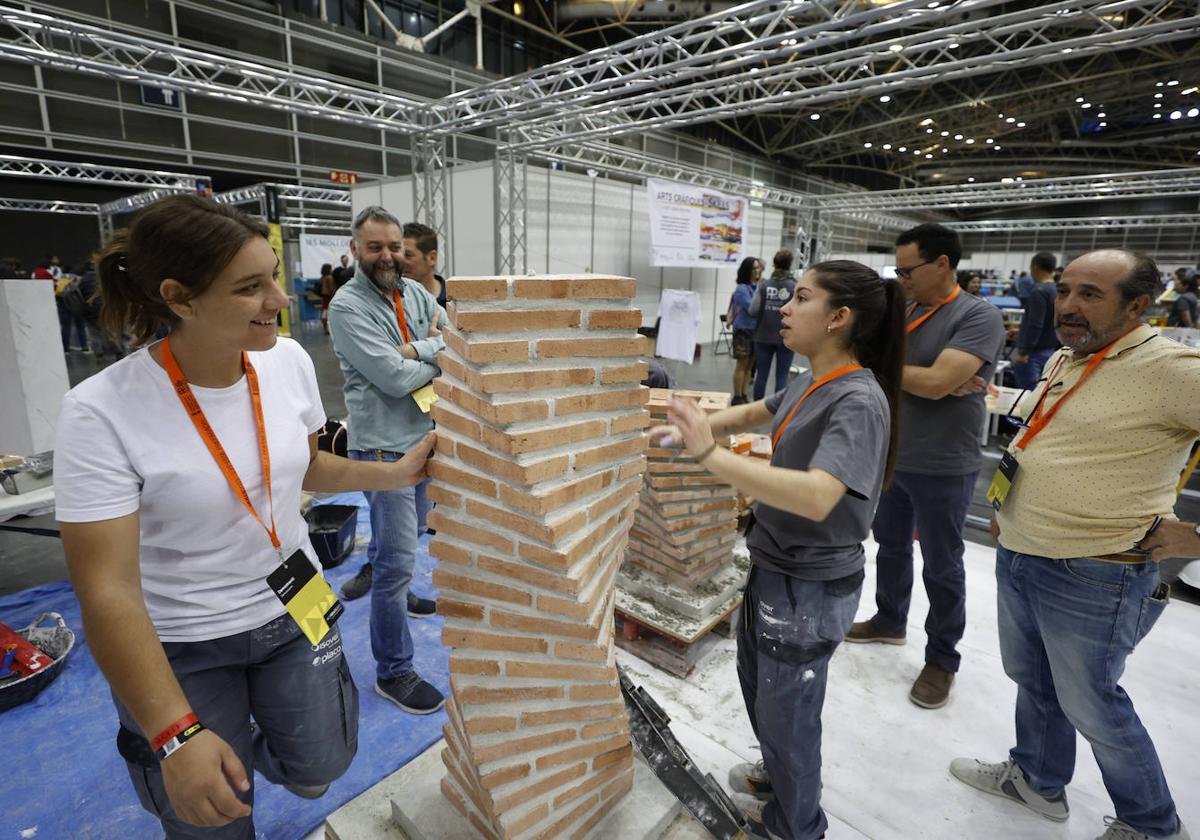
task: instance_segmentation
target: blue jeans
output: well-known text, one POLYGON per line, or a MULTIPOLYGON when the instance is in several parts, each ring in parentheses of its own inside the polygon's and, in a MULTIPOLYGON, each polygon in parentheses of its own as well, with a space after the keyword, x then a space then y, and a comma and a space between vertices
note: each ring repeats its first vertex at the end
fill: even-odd
POLYGON ((879 547, 877 558, 877 613, 871 620, 882 632, 899 632, 906 628, 913 584, 913 534, 917 530, 923 558, 923 579, 930 605, 925 624, 927 639, 925 661, 952 673, 958 671, 961 657, 955 648, 965 629, 965 575, 963 563, 964 549, 962 531, 978 472, 960 476, 925 475, 896 471, 890 487, 883 492, 873 523, 873 532, 879 547))
POLYGON ((1150 836, 1167 836, 1178 830, 1175 807, 1153 744, 1124 690, 1118 684, 1128 656, 1156 623, 1167 603, 1165 595, 1155 598, 1160 582, 1158 563, 1128 565, 1083 558, 1057 560, 1015 553, 1000 546, 997 550, 998 618, 1001 653, 1006 674, 1019 686, 1016 704, 1016 745, 1010 753, 1035 791, 1052 796, 1064 789, 1074 775, 1076 730, 1088 740, 1119 819, 1150 836))
POLYGON ((772 359, 775 363, 775 383, 774 391, 781 391, 787 387, 790 368, 795 353, 782 344, 769 344, 756 342, 754 346, 756 358, 756 374, 754 384, 754 401, 762 400, 766 393, 768 375, 771 369, 772 359))
POLYGON ((1043 349, 1030 353, 1028 362, 1024 363, 1013 362, 1012 370, 1018 388, 1031 391, 1036 385, 1043 371, 1045 364, 1055 351, 1055 349, 1043 349))
POLYGON ((808 581, 753 567, 747 585, 737 635, 737 670, 750 722, 761 746, 764 762, 776 798, 767 804, 763 814, 764 824, 775 834, 787 840, 812 840, 824 834, 829 824, 820 806, 822 713, 830 659, 850 629, 859 601, 864 576, 861 571, 835 581, 808 581))
MULTIPOLYGON (((413 670, 413 643, 407 619, 407 592, 413 575, 418 537, 418 520, 415 487, 400 490, 364 492, 370 508, 371 537, 367 552, 367 561, 372 564, 370 631, 372 651, 376 661, 378 679, 385 680, 413 670)), ((401 452, 349 450, 347 455, 355 461, 395 461, 402 457, 401 452)))

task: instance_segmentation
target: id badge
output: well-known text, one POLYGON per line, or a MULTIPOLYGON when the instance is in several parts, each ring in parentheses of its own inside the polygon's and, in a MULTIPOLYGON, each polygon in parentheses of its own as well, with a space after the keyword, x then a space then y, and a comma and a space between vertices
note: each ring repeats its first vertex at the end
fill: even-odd
POLYGON ((319 644, 344 611, 344 607, 303 551, 298 549, 267 577, 268 584, 313 646, 319 644))
POLYGON ((421 411, 426 414, 430 412, 432 404, 439 399, 431 384, 427 385, 411 393, 411 395, 421 411))
POLYGON ((1003 456, 987 491, 986 497, 996 511, 1000 509, 1008 495, 1019 468, 1019 464, 1013 454, 1006 452, 1003 456))

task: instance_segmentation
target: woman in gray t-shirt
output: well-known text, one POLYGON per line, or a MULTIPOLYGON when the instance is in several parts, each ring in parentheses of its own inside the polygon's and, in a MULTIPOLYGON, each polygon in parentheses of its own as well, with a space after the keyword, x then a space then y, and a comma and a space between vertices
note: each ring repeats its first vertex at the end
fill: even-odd
POLYGON ((672 437, 711 472, 758 500, 747 541, 752 561, 738 633, 738 674, 751 723, 762 747, 762 762, 735 766, 729 773, 736 800, 759 836, 803 840, 821 837, 828 824, 820 805, 821 715, 830 658, 849 630, 860 598, 865 558, 862 548, 880 495, 894 464, 905 337, 904 298, 899 286, 857 262, 835 261, 814 265, 797 283, 794 296, 781 311, 781 337, 789 349, 808 356, 813 370, 770 398, 706 416, 691 399, 674 398, 669 415, 671 424, 650 431, 656 443, 672 437), (738 456, 716 445, 713 437, 755 428, 771 422, 774 446, 771 464, 738 456))

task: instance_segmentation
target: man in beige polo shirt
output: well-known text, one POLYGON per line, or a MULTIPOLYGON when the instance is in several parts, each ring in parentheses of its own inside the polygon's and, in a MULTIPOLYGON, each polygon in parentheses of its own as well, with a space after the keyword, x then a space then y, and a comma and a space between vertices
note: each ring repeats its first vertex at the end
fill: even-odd
POLYGON ((1022 397, 1012 413, 1028 424, 1015 438, 988 493, 997 509, 991 529, 998 542, 997 561, 999 631, 1004 670, 1017 684, 1016 743, 1007 760, 996 765, 958 758, 949 766, 953 776, 978 789, 1015 800, 1048 819, 1062 821, 1069 815, 1065 789, 1074 771, 1076 730, 1089 741, 1117 814, 1099 840, 1189 837, 1177 813, 1152 741, 1118 682, 1128 655, 1153 626, 1168 602, 1168 588, 1159 581, 1158 561, 1170 557, 1200 557, 1200 526, 1171 519, 1178 479, 1200 430, 1200 351, 1166 339, 1140 320, 1160 289, 1158 269, 1150 258, 1120 249, 1086 253, 1067 267, 1057 288, 1056 328, 1065 347, 1047 362, 1040 386, 1022 397))

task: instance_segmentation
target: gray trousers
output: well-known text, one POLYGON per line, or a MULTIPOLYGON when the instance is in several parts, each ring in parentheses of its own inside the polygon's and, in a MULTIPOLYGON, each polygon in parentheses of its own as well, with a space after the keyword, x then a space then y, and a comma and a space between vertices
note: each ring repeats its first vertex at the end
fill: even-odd
MULTIPOLYGON (((285 615, 253 630, 210 641, 162 644, 168 660, 192 708, 204 726, 230 744, 242 762, 253 786, 255 769, 275 784, 315 786, 331 782, 346 772, 357 750, 359 698, 343 653, 341 635, 335 626, 319 646, 311 646, 291 617, 285 615)), ((130 712, 113 696, 121 724, 117 742, 142 807, 159 818, 168 839, 196 838, 211 840, 253 840, 255 834, 252 815, 220 827, 196 827, 179 820, 167 797, 159 764, 130 712)), ((238 797, 252 805, 254 788, 238 797)))

